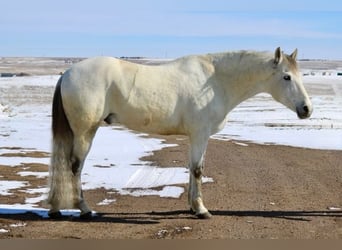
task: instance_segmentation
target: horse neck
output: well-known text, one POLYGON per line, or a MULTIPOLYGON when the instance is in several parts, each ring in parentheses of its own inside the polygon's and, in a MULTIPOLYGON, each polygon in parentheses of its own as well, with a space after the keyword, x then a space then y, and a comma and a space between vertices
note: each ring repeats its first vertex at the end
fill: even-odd
POLYGON ((264 53, 241 51, 243 52, 238 52, 219 54, 213 55, 213 64, 215 68, 216 76, 224 87, 222 88, 227 98, 228 112, 240 103, 249 98, 257 94, 265 91, 265 86, 264 82, 273 74, 272 68, 270 64, 272 60, 272 56, 268 54, 264 53))

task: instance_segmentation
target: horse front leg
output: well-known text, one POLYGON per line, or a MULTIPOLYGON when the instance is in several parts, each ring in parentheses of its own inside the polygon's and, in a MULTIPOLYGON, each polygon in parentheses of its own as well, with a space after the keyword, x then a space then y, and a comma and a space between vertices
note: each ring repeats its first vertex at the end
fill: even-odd
POLYGON ((210 219, 211 215, 203 203, 202 190, 201 191, 202 178, 204 166, 204 157, 206 149, 208 142, 208 138, 200 140, 197 138, 190 138, 191 145, 190 154, 190 160, 189 164, 190 172, 189 189, 188 198, 190 207, 193 212, 195 212, 196 216, 201 219, 210 219))

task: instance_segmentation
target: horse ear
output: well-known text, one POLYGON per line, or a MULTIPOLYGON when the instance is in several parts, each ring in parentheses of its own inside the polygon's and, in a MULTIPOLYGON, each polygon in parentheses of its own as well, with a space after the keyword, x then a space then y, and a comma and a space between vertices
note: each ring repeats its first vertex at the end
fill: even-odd
POLYGON ((297 59, 298 49, 296 48, 292 54, 290 55, 295 61, 297 59))
POLYGON ((274 62, 276 65, 280 63, 282 60, 282 52, 280 47, 278 47, 275 51, 275 57, 274 62))

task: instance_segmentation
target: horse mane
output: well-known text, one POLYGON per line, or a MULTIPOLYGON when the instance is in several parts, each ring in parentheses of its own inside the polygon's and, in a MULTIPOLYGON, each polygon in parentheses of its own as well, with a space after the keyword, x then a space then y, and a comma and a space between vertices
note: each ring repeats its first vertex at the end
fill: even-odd
POLYGON ((225 52, 221 53, 209 54, 207 55, 212 58, 212 62, 214 66, 216 71, 224 72, 225 75, 229 75, 230 79, 234 81, 239 81, 248 80, 252 78, 260 78, 260 74, 267 73, 269 76, 270 69, 272 65, 274 59, 274 55, 269 52, 262 52, 246 50, 239 51, 225 52), (258 75, 258 77, 255 76, 258 75))
MULTIPOLYGON (((223 52, 219 53, 207 54, 207 56, 211 57, 213 64, 220 65, 216 70, 222 70, 228 73, 231 71, 238 72, 243 70, 246 74, 247 71, 253 75, 253 71, 260 73, 262 69, 268 70, 270 65, 273 66, 274 58, 274 53, 267 51, 240 50, 240 51, 223 52), (260 67, 255 67, 256 63, 260 67)), ((298 71, 298 64, 296 60, 291 56, 283 53, 283 59, 288 66, 290 71, 298 71)))
POLYGON ((227 64, 225 63, 231 63, 229 64, 235 63, 240 65, 241 66, 243 64, 247 64, 251 63, 251 64, 264 62, 268 62, 275 57, 274 56, 273 54, 269 52, 264 52, 248 50, 241 50, 239 51, 224 52, 220 53, 209 54, 207 55, 213 58, 213 62, 219 62, 223 65, 227 64))

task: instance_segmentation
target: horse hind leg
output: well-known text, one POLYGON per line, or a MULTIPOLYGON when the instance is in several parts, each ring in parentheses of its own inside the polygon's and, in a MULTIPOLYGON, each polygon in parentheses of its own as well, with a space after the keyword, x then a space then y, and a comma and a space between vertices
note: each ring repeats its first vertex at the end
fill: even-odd
POLYGON ((84 219, 91 218, 92 216, 92 211, 88 206, 84 198, 83 193, 81 179, 81 175, 85 160, 86 156, 87 156, 91 146, 94 136, 96 132, 97 128, 93 129, 81 136, 75 136, 74 141, 73 150, 71 159, 72 163, 72 167, 73 179, 72 177, 73 191, 76 197, 75 201, 74 206, 80 209, 81 211, 80 217, 84 219))
MULTIPOLYGON (((52 207, 49 212, 49 217, 57 219, 62 216, 60 209, 67 208, 77 208, 81 210, 81 218, 87 218, 91 217, 92 213, 84 199, 81 183, 81 175, 85 159, 90 149, 93 138, 96 130, 83 136, 74 136, 69 144, 64 143, 63 146, 58 147, 70 152, 69 153, 70 158, 67 163, 59 164, 59 166, 70 166, 62 170, 55 170, 50 186, 55 191, 50 193, 49 202, 52 207)), ((58 153, 53 159, 53 161, 57 162, 64 157, 58 157, 58 153)))
POLYGON ((90 209, 85 201, 83 194, 82 186, 81 181, 81 175, 84 163, 84 160, 82 161, 78 159, 78 157, 73 156, 72 165, 72 171, 73 175, 72 179, 73 191, 76 198, 74 202, 74 207, 80 209, 81 211, 80 217, 83 219, 90 218, 92 217, 92 213, 90 209))

